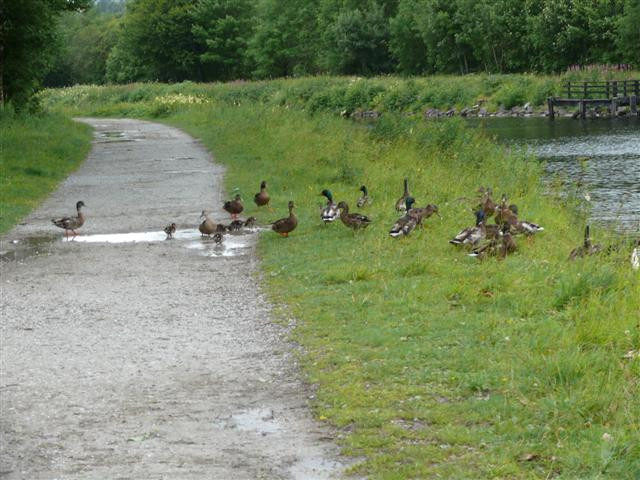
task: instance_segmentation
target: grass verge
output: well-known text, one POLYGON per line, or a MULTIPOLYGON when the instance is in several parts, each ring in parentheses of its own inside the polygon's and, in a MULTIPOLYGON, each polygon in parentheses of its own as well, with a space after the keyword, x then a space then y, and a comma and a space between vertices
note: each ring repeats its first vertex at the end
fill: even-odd
POLYGON ((39 204, 44 197, 56 188, 59 183, 84 160, 90 148, 91 132, 90 127, 75 122, 59 114, 49 114, 33 116, 22 115, 17 116, 7 112, 0 112, 0 170, 2 174, 0 180, 0 203, 2 207, 0 214, 0 234, 5 233, 39 204))
MULTIPOLYGON (((276 217, 248 205, 246 215, 257 214, 262 221, 284 216, 287 200, 295 200, 301 225, 287 240, 265 232, 259 246, 268 291, 284 318, 295 318, 294 339, 305 347, 302 362, 310 381, 319 385, 314 405, 316 416, 342 430, 345 453, 365 458, 354 470, 372 479, 441 478, 496 478, 631 479, 640 476, 640 358, 622 358, 640 345, 640 279, 629 267, 627 253, 567 262, 568 252, 581 242, 583 225, 573 208, 543 190, 540 165, 516 152, 506 152, 455 120, 422 124, 390 116, 368 126, 348 123, 334 116, 247 103, 234 106, 216 103, 179 105, 163 119, 197 136, 228 167, 226 183, 250 199, 262 179, 268 180, 276 217), (503 261, 477 261, 446 243, 449 238, 473 220, 469 210, 476 187, 489 184, 508 194, 525 218, 542 223, 547 230, 532 242, 519 239, 519 252, 503 261), (367 211, 375 221, 368 230, 355 235, 339 224, 324 226, 319 220, 320 189, 330 187, 337 199, 355 202, 360 184, 367 184, 375 201, 367 211), (397 215, 392 209, 406 175, 419 204, 438 203, 444 220, 430 219, 426 227, 406 239, 392 240, 386 234, 397 215)), ((152 115, 152 102, 136 104, 134 113, 152 115)), ((122 106, 101 104, 98 111, 123 113, 122 106)))

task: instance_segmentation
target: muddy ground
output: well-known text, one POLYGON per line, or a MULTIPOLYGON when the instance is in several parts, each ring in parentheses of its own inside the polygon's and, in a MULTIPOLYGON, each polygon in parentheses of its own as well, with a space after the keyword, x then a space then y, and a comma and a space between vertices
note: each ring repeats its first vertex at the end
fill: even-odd
POLYGON ((86 163, 18 227, 1 239, 0 479, 319 479, 339 477, 344 466, 329 430, 313 422, 308 408, 309 388, 302 383, 284 329, 272 324, 271 307, 259 291, 254 231, 227 238, 221 248, 195 231, 201 209, 209 208, 216 219, 230 220, 221 208, 223 171, 198 142, 174 128, 133 120, 82 119, 95 127, 95 145, 86 163), (76 241, 63 241, 62 232, 51 224, 51 218, 73 213, 76 200, 85 201, 87 221, 76 241), (175 240, 164 240, 163 227, 173 221, 179 225, 175 240))

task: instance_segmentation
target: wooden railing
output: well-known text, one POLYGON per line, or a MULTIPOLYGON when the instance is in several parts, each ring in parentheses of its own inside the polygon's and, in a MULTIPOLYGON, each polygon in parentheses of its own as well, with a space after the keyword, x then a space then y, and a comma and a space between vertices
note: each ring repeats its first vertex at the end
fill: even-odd
POLYGON ((640 98, 640 80, 625 80, 621 81, 602 81, 580 82, 566 82, 565 87, 567 94, 567 99, 591 99, 595 98, 602 99, 609 99, 620 96, 627 97, 633 95, 640 98))

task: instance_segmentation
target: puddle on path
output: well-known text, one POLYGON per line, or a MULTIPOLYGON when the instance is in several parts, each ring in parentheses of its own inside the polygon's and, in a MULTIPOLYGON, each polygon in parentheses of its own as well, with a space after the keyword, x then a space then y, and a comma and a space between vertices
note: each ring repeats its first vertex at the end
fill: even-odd
POLYGON ((305 457, 303 456, 294 463, 289 470, 294 479, 317 480, 322 480, 334 478, 335 473, 341 471, 345 466, 339 462, 322 457, 305 457))
POLYGON ((227 418, 215 422, 215 426, 219 428, 235 428, 244 431, 252 431, 262 435, 266 435, 280 431, 283 427, 275 420, 274 411, 270 408, 261 407, 247 410, 236 413, 227 418))
POLYGON ((28 237, 23 239, 4 242, 3 241, 0 247, 0 260, 5 261, 20 261, 31 256, 38 255, 44 253, 48 253, 53 243, 57 240, 58 236, 37 236, 35 237, 28 237))

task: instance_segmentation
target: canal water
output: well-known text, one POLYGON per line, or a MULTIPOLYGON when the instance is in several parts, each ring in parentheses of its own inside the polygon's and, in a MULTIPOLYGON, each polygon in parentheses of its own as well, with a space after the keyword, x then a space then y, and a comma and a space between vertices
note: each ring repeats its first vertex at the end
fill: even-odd
POLYGON ((580 194, 589 199, 591 218, 593 222, 603 224, 625 233, 640 233, 640 117, 607 120, 601 119, 582 121, 565 118, 552 121, 546 118, 489 118, 473 121, 474 125, 484 129, 487 133, 503 143, 524 148, 544 161, 549 179, 558 178, 564 179, 568 188, 580 188, 580 194))

